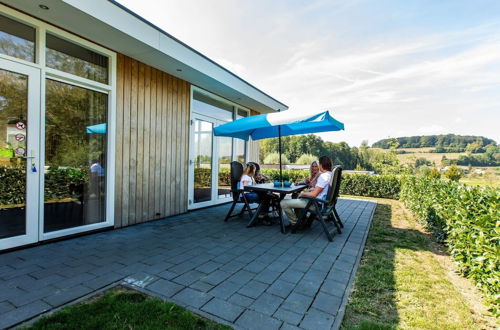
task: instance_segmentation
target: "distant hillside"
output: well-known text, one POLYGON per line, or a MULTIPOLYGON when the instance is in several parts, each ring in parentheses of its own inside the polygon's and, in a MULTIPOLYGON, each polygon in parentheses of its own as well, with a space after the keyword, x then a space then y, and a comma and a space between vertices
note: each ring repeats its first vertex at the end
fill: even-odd
POLYGON ((418 136, 404 137, 385 139, 376 142, 371 146, 379 148, 388 149, 392 146, 399 148, 415 148, 434 147, 436 148, 435 152, 464 152, 467 148, 474 152, 481 152, 488 145, 492 144, 497 145, 494 140, 480 136, 464 136, 452 134, 445 135, 436 135, 418 136))

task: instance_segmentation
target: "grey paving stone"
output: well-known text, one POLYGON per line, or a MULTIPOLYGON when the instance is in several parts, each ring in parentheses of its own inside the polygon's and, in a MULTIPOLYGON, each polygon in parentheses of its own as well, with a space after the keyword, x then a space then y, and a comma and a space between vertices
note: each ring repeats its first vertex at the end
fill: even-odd
POLYGON ((203 277, 207 276, 206 275, 205 273, 195 270, 191 270, 173 279, 172 281, 179 284, 186 286, 188 286, 196 281, 197 281, 203 277))
POLYGON ((266 294, 265 292, 260 295, 250 307, 252 309, 260 312, 265 314, 272 315, 278 308, 284 300, 283 298, 267 293, 266 294))
POLYGON ((307 279, 302 279, 296 286, 294 290, 295 291, 301 294, 307 295, 312 297, 315 296, 319 289, 321 285, 321 282, 313 281, 305 280, 307 279))
POLYGON ((280 308, 274 313, 274 317, 290 324, 295 326, 299 324, 302 319, 304 315, 281 308, 280 308))
POLYGON ((256 298, 266 290, 269 286, 269 285, 264 283, 253 280, 243 286, 238 292, 239 293, 248 297, 252 298, 256 298))
POLYGON ((6 301, 2 302, 0 302, 0 315, 9 311, 16 308, 15 306, 6 301))
POLYGON ((54 286, 61 289, 68 288, 72 288, 70 287, 76 286, 82 283, 90 280, 96 278, 96 276, 92 274, 88 273, 82 273, 67 279, 53 283, 53 287, 54 286))
POLYGON ((225 300, 227 299, 236 292, 242 287, 242 284, 237 283, 229 281, 224 281, 212 289, 209 293, 214 296, 222 299, 225 300))
POLYGON ((301 328, 315 330, 327 329, 330 330, 332 326, 335 318, 331 315, 318 310, 313 308, 311 308, 306 314, 300 325, 301 328))
POLYGON ((214 298, 201 308, 202 310, 221 318, 230 322, 234 322, 240 315, 244 310, 242 307, 228 302, 217 298, 214 298))
POLYGON ((342 298, 347 287, 347 283, 343 283, 329 279, 326 279, 323 283, 320 288, 320 291, 324 292, 328 294, 336 296, 342 298))
POLYGON ((264 270, 258 273, 255 277, 258 281, 269 284, 272 284, 280 275, 280 273, 268 269, 264 269, 264 270))
POLYGON ((170 280, 178 276, 179 276, 179 274, 172 272, 171 272, 167 270, 159 273, 156 275, 158 276, 165 279, 170 280))
POLYGON ((247 307, 251 305, 254 301, 254 299, 247 297, 237 293, 235 293, 227 300, 230 302, 236 304, 240 306, 247 307))
POLYGON ((250 310, 246 310, 238 319, 236 322, 236 325, 244 329, 278 329, 281 327, 282 321, 271 317, 262 313, 255 311, 250 310))
POLYGON ((304 275, 304 273, 296 270, 291 270, 289 269, 282 273, 279 279, 289 282, 294 284, 300 281, 300 280, 304 275))
POLYGON ((174 295, 182 289, 184 287, 180 285, 167 280, 163 280, 161 279, 145 287, 149 290, 167 297, 170 297, 174 295))
POLYGON ((59 289, 53 294, 42 299, 47 303, 54 307, 56 307, 69 302, 86 295, 92 292, 94 290, 89 288, 82 285, 78 285, 67 289, 59 289))
POLYGON ((298 327, 287 323, 285 323, 285 325, 284 323, 280 329, 281 330, 298 330, 302 329, 298 327))
POLYGON ((294 292, 292 292, 285 300, 281 307, 288 310, 296 312, 299 311, 307 311, 313 299, 313 297, 308 296, 294 292))
POLYGON ((264 270, 267 266, 267 264, 265 263, 263 263, 257 260, 255 260, 248 264, 244 269, 254 273, 258 273, 264 270))
POLYGON ((46 311, 50 310, 51 306, 42 301, 39 300, 23 306, 2 314, 0 318, 0 328, 2 329, 14 326, 18 323, 22 322, 46 311))
POLYGON ((267 292, 280 297, 285 298, 291 293, 295 286, 294 284, 280 280, 276 280, 267 290, 267 292))
POLYGON ((227 279, 231 274, 228 273, 220 270, 217 270, 201 278, 202 281, 213 285, 217 285, 227 279))
POLYGON ((220 267, 220 270, 227 272, 232 274, 237 272, 241 269, 245 267, 248 264, 234 260, 233 260, 229 262, 220 267))
POLYGON ((334 316, 335 316, 337 312, 340 307, 342 300, 340 297, 335 296, 331 295, 321 292, 319 292, 316 296, 313 303, 312 307, 334 316))
POLYGON ((206 292, 210 291, 214 286, 214 285, 202 281, 198 281, 191 284, 190 287, 199 291, 206 292))
POLYGON ((123 278, 123 275, 111 272, 95 278, 85 282, 83 282, 83 285, 93 289, 98 289, 120 280, 123 278))
POLYGON ((230 277, 229 276, 229 281, 230 281, 241 284, 245 284, 255 277, 255 273, 250 272, 245 270, 241 270, 237 272, 230 277))
POLYGON ((199 271, 208 274, 223 266, 223 264, 214 262, 212 261, 208 261, 195 269, 199 271))
POLYGON ((209 301, 213 296, 209 294, 188 288, 185 288, 171 298, 183 303, 194 307, 199 308, 209 301))

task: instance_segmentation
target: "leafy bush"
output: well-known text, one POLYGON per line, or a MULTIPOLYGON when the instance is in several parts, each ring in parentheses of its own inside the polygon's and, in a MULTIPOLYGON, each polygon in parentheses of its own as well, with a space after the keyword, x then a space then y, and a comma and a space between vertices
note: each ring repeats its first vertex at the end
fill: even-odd
POLYGON ((405 204, 416 216, 433 234, 438 240, 446 242, 453 257, 458 263, 460 271, 467 277, 473 279, 478 286, 482 288, 491 304, 494 314, 500 313, 500 221, 500 190, 495 188, 470 186, 453 182, 433 179, 426 177, 405 177, 402 183, 401 198, 405 204))
MULTIPOLYGON (((76 197, 81 193, 82 187, 88 180, 88 174, 86 170, 74 169, 60 169, 48 171, 45 176, 45 186, 44 197, 49 200, 76 197)), ((26 181, 25 177, 26 175, 24 168, 18 167, 0 167, 0 205, 17 204, 21 204, 25 203, 25 195, 26 191, 25 187, 26 181)))
POLYGON ((343 174, 341 184, 340 193, 350 195, 372 197, 398 199, 399 197, 401 182, 398 176, 391 175, 374 176, 363 174, 343 174))
POLYGON ((297 164, 306 165, 310 165, 313 161, 317 160, 317 157, 313 155, 309 154, 302 154, 296 161, 295 163, 297 164))
POLYGON ((449 180, 458 182, 462 176, 462 173, 460 169, 454 164, 453 164, 448 168, 450 169, 446 170, 444 174, 446 178, 450 179, 449 180))
MULTIPOLYGON (((264 158, 263 163, 266 164, 279 164, 279 153, 270 153, 264 158)), ((281 156, 282 164, 288 164, 290 163, 286 155, 282 154, 281 156)))

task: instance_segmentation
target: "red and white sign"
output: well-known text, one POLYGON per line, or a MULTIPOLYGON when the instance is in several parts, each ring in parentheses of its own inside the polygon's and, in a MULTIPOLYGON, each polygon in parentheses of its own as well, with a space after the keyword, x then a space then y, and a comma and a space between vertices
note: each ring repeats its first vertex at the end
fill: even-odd
POLYGON ((17 129, 22 130, 24 130, 26 128, 26 124, 20 121, 18 121, 17 123, 16 121, 16 125, 15 123, 17 129))
POLYGON ((15 137, 16 141, 21 142, 25 140, 26 136, 23 134, 19 134, 21 133, 15 135, 15 137))
POLYGON ((24 148, 19 147, 15 149, 15 154, 18 155, 22 156, 25 155, 26 151, 24 148))

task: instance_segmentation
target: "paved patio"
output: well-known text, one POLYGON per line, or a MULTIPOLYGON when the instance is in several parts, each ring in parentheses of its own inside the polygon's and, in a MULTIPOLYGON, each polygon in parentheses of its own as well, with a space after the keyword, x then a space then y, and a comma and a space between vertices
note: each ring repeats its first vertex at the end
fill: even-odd
POLYGON ((124 283, 184 306, 206 317, 243 329, 330 329, 339 327, 347 298, 346 292, 354 276, 376 204, 370 201, 339 199, 338 209, 345 226, 342 235, 336 235, 333 242, 329 243, 318 222, 309 230, 295 234, 281 235, 278 226, 245 228, 247 218, 233 218, 228 224, 222 221, 230 205, 205 209, 162 220, 12 252, 0 255, 0 328, 10 327, 50 310, 89 295, 96 291, 116 283, 124 283))

